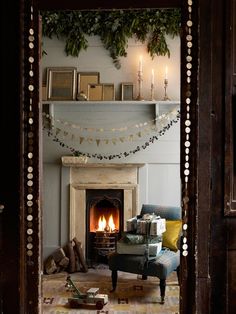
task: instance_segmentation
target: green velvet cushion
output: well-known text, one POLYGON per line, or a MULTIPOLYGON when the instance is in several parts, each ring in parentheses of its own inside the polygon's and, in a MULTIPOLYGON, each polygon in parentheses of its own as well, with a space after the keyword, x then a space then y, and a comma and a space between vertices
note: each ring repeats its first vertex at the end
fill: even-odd
POLYGON ((170 250, 177 251, 178 249, 178 245, 179 239, 181 232, 182 224, 182 220, 167 220, 166 223, 166 230, 163 234, 163 247, 166 247, 170 249, 170 250))

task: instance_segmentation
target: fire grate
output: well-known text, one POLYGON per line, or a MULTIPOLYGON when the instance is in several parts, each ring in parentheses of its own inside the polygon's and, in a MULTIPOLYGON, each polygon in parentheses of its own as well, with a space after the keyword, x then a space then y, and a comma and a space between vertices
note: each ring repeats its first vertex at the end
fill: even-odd
POLYGON ((111 232, 97 231, 95 236, 94 239, 95 261, 96 260, 98 260, 99 256, 105 257, 109 254, 116 251, 116 246, 118 234, 117 232, 111 232))

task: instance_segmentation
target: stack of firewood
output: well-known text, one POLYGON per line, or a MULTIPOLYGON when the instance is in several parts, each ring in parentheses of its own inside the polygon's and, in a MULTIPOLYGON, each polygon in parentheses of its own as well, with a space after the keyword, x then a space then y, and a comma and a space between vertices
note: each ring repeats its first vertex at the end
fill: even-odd
POLYGON ((45 272, 46 274, 50 274, 57 273, 63 271, 67 271, 70 273, 78 272, 79 271, 86 272, 88 271, 88 267, 87 265, 83 254, 81 242, 78 241, 77 238, 73 238, 73 240, 69 241, 63 248, 59 248, 48 257, 45 261, 44 266, 45 272))

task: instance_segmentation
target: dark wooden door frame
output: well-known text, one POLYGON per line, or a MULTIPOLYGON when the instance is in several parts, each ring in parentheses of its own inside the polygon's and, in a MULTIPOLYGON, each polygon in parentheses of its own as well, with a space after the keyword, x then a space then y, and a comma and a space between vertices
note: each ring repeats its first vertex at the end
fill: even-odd
MULTIPOLYGON (((221 112, 221 94, 222 78, 214 72, 221 68, 214 65, 221 62, 222 56, 222 41, 217 36, 217 32, 211 30, 215 27, 222 36, 223 14, 223 1, 218 0, 212 1, 198 0, 193 2, 191 15, 194 23, 193 34, 194 59, 192 63, 191 90, 186 83, 186 77, 182 76, 181 113, 186 119, 188 115, 186 97, 191 99, 191 125, 189 155, 189 176, 185 171, 187 166, 181 170, 183 190, 183 212, 187 219, 188 226, 187 235, 189 256, 182 258, 182 279, 181 287, 184 297, 181 301, 181 314, 196 313, 215 313, 211 308, 220 309, 220 313, 227 313, 223 308, 222 303, 226 303, 226 266, 223 272, 219 265, 225 266, 226 254, 217 255, 217 248, 222 249, 224 238, 218 238, 222 231, 219 227, 220 215, 220 209, 218 204, 221 200, 222 194, 221 186, 216 184, 222 179, 220 173, 222 160, 218 157, 222 148, 216 144, 222 142, 221 135, 218 130, 222 125, 222 120, 218 119, 221 112), (220 279, 221 287, 216 289, 216 274, 220 279), (218 196, 212 201, 212 188, 218 196), (217 223, 217 229, 211 230, 211 223, 217 223), (212 254, 217 257, 213 266, 212 254), (186 175, 188 179, 188 190, 185 184, 186 175), (212 139, 212 127, 216 139, 212 139), (212 249, 211 245, 213 240, 215 244, 212 249), (212 172, 212 163, 214 167, 212 172)), ((15 35, 13 31, 9 30, 14 39, 19 41, 19 47, 21 52, 19 62, 16 66, 24 75, 20 81, 19 91, 15 106, 12 113, 19 117, 19 130, 24 120, 24 127, 21 131, 23 136, 14 134, 15 141, 18 142, 16 156, 22 161, 18 165, 24 177, 18 177, 18 187, 16 197, 12 205, 6 197, 7 208, 10 203, 12 208, 18 208, 17 214, 18 220, 15 224, 15 236, 20 242, 20 252, 16 251, 16 266, 12 273, 17 279, 15 286, 15 313, 39 313, 40 279, 41 264, 39 260, 40 252, 40 236, 41 232, 40 209, 40 151, 39 146, 40 130, 40 112, 38 106, 39 99, 38 65, 39 56, 38 32, 38 9, 54 8, 59 9, 72 9, 77 7, 78 1, 67 0, 65 5, 64 0, 27 0, 19 0, 20 8, 16 17, 21 34, 15 35), (33 187, 29 179, 33 169, 33 187), (33 51, 28 44, 33 41, 34 47, 33 51), (35 76, 29 75, 32 68, 35 76), (19 275, 16 269, 20 269, 19 275)), ((83 9, 101 7, 106 8, 119 6, 126 7, 157 7, 173 7, 178 6, 182 7, 184 25, 182 39, 185 43, 189 13, 187 4, 192 0, 166 1, 150 0, 144 1, 131 1, 94 0, 89 3, 83 4, 83 9)), ((182 164, 186 165, 186 127, 181 121, 182 151, 181 158, 182 164)), ((181 69, 182 73, 186 73, 186 58, 189 47, 182 45, 181 69)), ((9 12, 5 10, 6 16, 11 17, 11 10, 9 6, 9 12)), ((12 247, 17 248, 19 243, 12 242, 12 247)), ((11 302, 11 290, 6 301, 11 302)), ((10 278, 9 285, 12 283, 14 278, 10 278)), ((12 104, 6 98, 5 103, 12 104)), ((15 171, 10 171, 11 176, 15 171)))
MULTIPOLYGON (((37 78, 39 71, 38 62, 39 58, 38 51, 38 42, 34 40, 35 49, 31 49, 29 46, 32 36, 38 39, 38 9, 45 8, 50 8, 44 1, 36 3, 32 0, 32 2, 25 5, 25 14, 24 25, 25 33, 31 35, 24 37, 25 66, 24 107, 24 120, 25 118, 24 137, 24 169, 33 168, 33 188, 29 186, 27 176, 30 174, 25 170, 24 196, 24 209, 23 214, 26 219, 23 225, 23 234, 26 234, 22 248, 26 248, 26 250, 22 250, 22 260, 25 260, 26 267, 23 279, 25 284, 26 291, 31 291, 25 297, 28 302, 26 310, 27 313, 36 313, 38 310, 38 302, 37 293, 40 293, 40 289, 36 291, 36 285, 40 286, 40 276, 38 276, 41 266, 38 260, 38 253, 40 253, 40 236, 41 224, 40 217, 34 217, 32 227, 29 227, 29 222, 26 218, 33 212, 40 214, 40 188, 39 184, 40 178, 40 155, 39 140, 40 135, 39 126, 40 109, 36 105, 39 100, 39 96, 37 88, 38 82, 28 74, 32 68, 37 78), (30 124, 29 121, 32 115, 34 122, 30 124), (28 249, 32 244, 32 248, 28 249)), ((186 167, 182 167, 181 172, 183 187, 183 214, 184 224, 189 227, 183 231, 187 246, 185 250, 186 255, 181 255, 181 308, 181 313, 188 313, 191 306, 193 312, 196 308, 195 295, 196 286, 194 250, 195 246, 195 185, 194 176, 195 172, 194 159, 196 133, 194 129, 194 123, 192 123, 191 129, 191 133, 186 133, 186 129, 181 126, 182 142, 181 155, 189 157, 188 162, 185 160, 184 165, 189 164, 190 166, 186 167), (186 142, 192 144, 188 148, 186 142), (190 170, 190 175, 186 173, 190 170)), ((184 104, 181 108, 182 120, 186 120, 190 121, 196 116, 195 111, 197 100, 197 85, 193 86, 192 82, 197 82, 197 52, 191 49, 191 44, 197 45, 197 31, 193 32, 192 24, 198 24, 191 19, 197 19, 197 6, 192 4, 188 5, 186 0, 182 8, 183 24, 184 24, 182 36, 182 73, 186 73, 187 64, 191 65, 190 74, 182 76, 182 82, 181 103, 184 104), (186 56, 190 56, 194 59, 186 61, 186 56), (187 36, 193 36, 191 40, 186 40, 187 36), (191 100, 191 107, 187 100, 191 100), (187 83, 187 77, 191 80, 187 83)), ((149 0, 145 3, 145 7, 157 7, 160 5, 167 7, 181 6, 179 1, 153 1, 149 0)), ((93 1, 91 5, 82 4, 82 8, 96 9, 98 5, 103 9, 116 8, 117 4, 112 4, 108 1, 103 1, 103 8, 100 1, 93 1)), ((119 6, 126 8, 144 8, 142 1, 135 1, 133 5, 131 1, 119 1, 119 6)), ((66 6, 67 9, 75 9, 75 1, 67 1, 66 6)), ((55 9, 65 9, 63 5, 64 1, 56 1, 55 9)), ((77 10, 81 8, 78 2, 76 6, 77 10)), ((51 7, 54 1, 49 1, 51 7)))

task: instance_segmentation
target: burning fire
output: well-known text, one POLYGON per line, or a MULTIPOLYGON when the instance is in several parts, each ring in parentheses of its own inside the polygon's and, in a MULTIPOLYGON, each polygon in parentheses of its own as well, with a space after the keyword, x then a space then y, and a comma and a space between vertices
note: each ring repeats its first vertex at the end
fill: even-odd
POLYGON ((98 231, 114 231, 116 228, 114 222, 113 217, 111 214, 108 220, 108 224, 104 215, 103 215, 99 217, 98 226, 97 232, 98 231))

